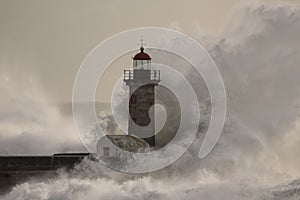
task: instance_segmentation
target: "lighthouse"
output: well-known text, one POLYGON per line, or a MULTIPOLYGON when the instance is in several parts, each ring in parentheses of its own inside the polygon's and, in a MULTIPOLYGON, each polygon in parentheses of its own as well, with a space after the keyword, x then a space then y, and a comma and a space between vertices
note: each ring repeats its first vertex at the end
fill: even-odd
POLYGON ((145 140, 151 147, 155 147, 155 126, 154 115, 155 93, 155 86, 157 86, 160 81, 160 71, 156 70, 151 67, 151 58, 145 51, 143 41, 141 40, 140 52, 136 54, 133 58, 133 63, 132 69, 128 69, 124 70, 124 81, 129 88, 129 111, 128 130, 128 134, 136 136, 145 140))

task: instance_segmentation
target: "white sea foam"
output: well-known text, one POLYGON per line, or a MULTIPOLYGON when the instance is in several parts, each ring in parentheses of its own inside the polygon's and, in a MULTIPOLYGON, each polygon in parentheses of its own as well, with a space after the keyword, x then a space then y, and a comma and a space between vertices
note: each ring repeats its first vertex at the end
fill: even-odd
POLYGON ((213 152, 203 160, 197 160, 198 142, 178 161, 171 166, 155 173, 139 175, 120 174, 109 169, 87 161, 83 163, 71 174, 61 173, 58 177, 43 181, 32 180, 14 187, 10 193, 2 197, 4 200, 19 199, 49 199, 53 200, 62 199, 148 199, 205 199, 209 200, 220 199, 250 199, 254 200, 273 199, 277 200, 281 199, 290 200, 300 198, 300 183, 297 179, 300 175, 300 162, 298 154, 300 147, 299 120, 300 86, 300 44, 299 40, 300 26, 300 8, 287 4, 281 5, 254 3, 249 3, 237 11, 228 25, 227 30, 218 36, 211 36, 200 34, 194 36, 205 45, 219 66, 223 76, 228 96, 228 119, 222 137, 213 152))

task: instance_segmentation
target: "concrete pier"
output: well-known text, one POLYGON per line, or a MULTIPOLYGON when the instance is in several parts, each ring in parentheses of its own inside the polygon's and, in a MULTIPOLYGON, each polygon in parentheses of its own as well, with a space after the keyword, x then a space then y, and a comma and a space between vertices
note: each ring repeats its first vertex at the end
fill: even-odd
POLYGON ((75 165, 79 163, 85 158, 91 155, 88 153, 67 153, 65 154, 55 154, 51 156, 0 156, 0 194, 5 192, 15 185, 23 182, 27 180, 32 177, 38 177, 36 178, 45 177, 55 177, 57 169, 62 168, 68 170, 72 169, 75 165))

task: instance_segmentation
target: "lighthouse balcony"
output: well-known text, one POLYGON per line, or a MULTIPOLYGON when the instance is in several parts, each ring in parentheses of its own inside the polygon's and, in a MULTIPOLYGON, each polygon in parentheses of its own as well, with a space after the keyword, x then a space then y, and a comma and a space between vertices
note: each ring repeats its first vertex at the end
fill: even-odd
POLYGON ((135 69, 131 70, 124 70, 124 80, 125 82, 130 81, 144 81, 159 82, 160 80, 160 70, 141 69, 140 69, 135 69))

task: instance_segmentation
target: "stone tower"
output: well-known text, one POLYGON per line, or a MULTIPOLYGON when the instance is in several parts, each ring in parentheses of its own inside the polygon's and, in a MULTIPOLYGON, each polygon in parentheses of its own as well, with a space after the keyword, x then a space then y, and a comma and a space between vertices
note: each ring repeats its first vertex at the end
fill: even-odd
POLYGON ((145 140, 151 147, 155 146, 155 135, 154 106, 150 113, 150 109, 155 103, 155 86, 157 86, 160 81, 160 71, 152 69, 151 64, 151 57, 146 53, 144 51, 143 42, 140 48, 140 52, 136 54, 133 58, 133 69, 128 70, 124 70, 124 81, 129 88, 130 89, 129 94, 129 110, 128 135, 134 135, 145 140))

